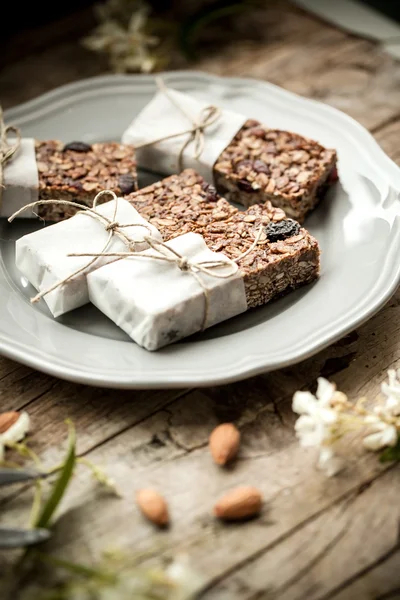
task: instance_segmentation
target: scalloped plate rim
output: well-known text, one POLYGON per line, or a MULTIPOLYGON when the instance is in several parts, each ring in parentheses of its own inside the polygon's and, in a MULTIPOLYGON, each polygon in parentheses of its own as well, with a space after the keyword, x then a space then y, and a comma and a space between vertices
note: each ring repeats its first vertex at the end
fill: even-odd
MULTIPOLYGON (((277 352, 274 359, 265 364, 265 356, 258 352, 242 357, 229 369, 225 365, 213 366, 211 374, 209 366, 200 372, 188 373, 182 368, 171 377, 162 369, 152 373, 152 382, 147 376, 143 380, 137 373, 133 379, 132 373, 123 375, 120 370, 115 376, 109 373, 88 372, 87 368, 79 370, 79 364, 67 365, 61 360, 52 362, 43 356, 49 354, 39 350, 36 355, 30 355, 24 345, 14 340, 4 338, 4 334, 0 330, 0 351, 8 357, 55 376, 81 383, 120 388, 151 388, 213 385, 232 382, 299 362, 313 355, 345 335, 366 321, 384 305, 396 290, 400 282, 400 264, 396 265, 386 260, 380 276, 368 297, 357 317, 350 318, 347 314, 340 320, 341 328, 336 324, 324 338, 306 345, 303 351, 286 352, 284 358, 277 352)), ((255 79, 234 77, 222 77, 199 71, 171 71, 161 74, 168 80, 176 77, 193 78, 200 80, 224 82, 233 86, 251 85, 263 88, 290 101, 295 101, 306 108, 311 105, 320 111, 330 113, 350 125, 353 131, 345 133, 356 139, 362 136, 362 150, 371 160, 371 153, 375 161, 379 159, 399 177, 400 188, 400 169, 385 153, 367 129, 351 117, 339 110, 316 100, 305 98, 273 84, 255 79), (367 141, 369 146, 368 152, 365 147, 367 141)), ((6 118, 34 118, 31 113, 61 98, 65 102, 73 99, 73 95, 88 88, 92 90, 110 85, 142 82, 154 84, 154 75, 101 75, 66 84, 6 111, 6 118)), ((395 242, 391 243, 386 259, 395 249, 395 242)))

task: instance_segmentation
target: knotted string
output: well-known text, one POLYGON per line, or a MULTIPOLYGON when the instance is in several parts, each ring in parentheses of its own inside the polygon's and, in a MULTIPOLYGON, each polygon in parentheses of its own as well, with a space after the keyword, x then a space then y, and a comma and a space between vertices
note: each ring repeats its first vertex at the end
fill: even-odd
POLYGON ((100 256, 104 256, 114 235, 121 239, 128 248, 134 252, 136 243, 142 243, 144 240, 133 241, 123 230, 123 228, 132 227, 142 227, 146 229, 151 233, 151 228, 145 224, 139 223, 121 224, 116 220, 118 205, 118 198, 114 192, 110 190, 103 190, 96 195, 94 199, 91 207, 85 206, 72 201, 62 200, 40 200, 26 205, 13 214, 7 221, 11 222, 25 210, 41 205, 49 204, 75 207, 79 209, 79 213, 87 215, 93 218, 102 224, 108 234, 107 239, 100 253, 96 255, 91 255, 95 257, 85 265, 50 287, 42 291, 31 299, 31 303, 35 303, 48 294, 86 270, 93 265, 100 256), (98 200, 105 195, 110 195, 115 201, 115 205, 112 218, 111 219, 103 215, 96 211, 98 200))
POLYGON ((4 183, 4 171, 6 163, 12 158, 19 148, 21 143, 21 134, 19 129, 14 126, 5 126, 2 107, 0 105, 0 210, 1 212, 3 190, 5 186, 4 183), (12 131, 16 137, 16 141, 12 144, 8 141, 8 136, 12 131))
POLYGON ((146 254, 142 252, 126 252, 95 254, 89 253, 72 253, 67 255, 71 257, 96 257, 103 256, 114 257, 118 259, 133 257, 152 259, 161 261, 176 265, 181 271, 190 273, 196 279, 203 291, 204 303, 203 317, 201 331, 207 328, 210 301, 209 290, 200 275, 200 273, 219 279, 227 279, 234 276, 238 272, 239 268, 237 263, 251 253, 255 248, 259 241, 264 228, 260 225, 256 236, 250 247, 244 252, 234 259, 226 257, 226 260, 214 260, 198 261, 190 259, 176 251, 165 243, 145 235, 144 241, 158 254, 146 254), (222 273, 217 271, 217 269, 230 266, 230 271, 222 273))
POLYGON ((192 127, 179 133, 171 134, 146 142, 134 145, 136 149, 154 145, 160 142, 177 137, 188 135, 188 137, 183 143, 178 156, 179 171, 183 169, 183 156, 187 147, 193 142, 194 146, 194 157, 198 160, 204 149, 205 139, 204 130, 214 124, 221 117, 221 110, 217 107, 213 105, 208 105, 201 110, 196 118, 192 118, 176 100, 171 95, 168 89, 161 78, 157 78, 156 81, 158 87, 166 96, 170 101, 188 120, 192 125, 192 127))

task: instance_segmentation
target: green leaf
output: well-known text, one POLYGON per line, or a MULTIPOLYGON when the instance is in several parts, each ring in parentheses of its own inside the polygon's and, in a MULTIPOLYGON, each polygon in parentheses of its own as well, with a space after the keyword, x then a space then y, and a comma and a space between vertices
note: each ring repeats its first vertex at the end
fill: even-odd
POLYGON ((69 431, 69 442, 67 455, 58 477, 53 487, 50 495, 42 509, 34 525, 34 527, 44 528, 49 527, 50 521, 66 490, 73 473, 76 461, 76 454, 75 449, 76 441, 75 430, 72 423, 68 421, 69 431))
POLYGON ((400 438, 399 436, 397 443, 394 447, 388 447, 384 450, 380 456, 380 462, 400 461, 400 438))

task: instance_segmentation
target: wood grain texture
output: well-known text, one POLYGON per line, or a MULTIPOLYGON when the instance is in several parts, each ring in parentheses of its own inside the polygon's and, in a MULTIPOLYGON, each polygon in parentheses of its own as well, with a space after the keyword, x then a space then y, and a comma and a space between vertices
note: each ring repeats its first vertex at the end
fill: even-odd
MULTIPOLYGON (((198 390, 123 391, 98 389, 62 382, 0 357, 0 411, 27 408, 33 420, 30 444, 47 466, 58 462, 66 449, 66 417, 73 419, 77 429, 79 455, 103 466, 114 478, 123 498, 112 497, 101 492, 85 467, 80 466, 61 508, 53 539, 47 545, 47 550, 75 560, 94 561, 104 549, 117 546, 134 551, 149 550, 148 562, 159 562, 180 552, 188 553, 208 583, 204 598, 212 600, 378 600, 400 598, 399 543, 399 469, 394 465, 381 465, 374 456, 349 445, 347 470, 330 481, 315 469, 315 451, 300 449, 294 435, 291 399, 297 389, 312 389, 319 374, 331 379, 352 398, 377 395, 388 368, 400 368, 400 290, 379 313, 360 328, 313 357, 297 365, 231 385, 198 390), (226 491, 238 485, 257 485, 266 500, 260 518, 245 523, 225 525, 212 516, 213 503, 226 491), (222 469, 213 463, 208 447, 208 435, 219 422, 233 421, 241 431, 240 452, 231 467, 222 469), (163 493, 171 510, 171 528, 158 532, 142 517, 134 502, 135 491, 152 486, 163 493)), ((351 114, 369 128, 387 153, 400 165, 400 66, 370 42, 354 38, 323 23, 285 2, 274 2, 257 14, 257 34, 252 41, 248 35, 212 53, 205 48, 194 67, 220 74, 263 78, 299 93, 322 100, 351 114)), ((14 105, 63 83, 104 72, 106 63, 81 48, 68 30, 33 47, 28 56, 18 51, 0 74, 1 99, 4 106, 14 105), (34 78, 26 75, 33 72, 41 74, 34 78)), ((33 491, 25 486, 0 490, 0 524, 26 524, 33 491)), ((0 553, 0 567, 9 557, 0 553)))

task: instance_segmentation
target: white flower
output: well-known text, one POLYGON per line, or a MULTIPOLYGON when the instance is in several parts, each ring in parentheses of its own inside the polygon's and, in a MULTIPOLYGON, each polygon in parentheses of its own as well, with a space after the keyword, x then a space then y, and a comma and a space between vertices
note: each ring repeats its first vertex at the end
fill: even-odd
POLYGON ((318 463, 317 465, 319 469, 323 470, 328 477, 331 477, 337 474, 343 468, 344 464, 343 460, 334 453, 332 446, 321 447, 318 463))
POLYGON ((318 467, 322 470, 329 476, 335 475, 343 466, 342 460, 336 456, 332 447, 337 432, 339 416, 338 418, 338 412, 331 406, 335 399, 336 387, 324 378, 319 378, 317 391, 315 396, 309 392, 295 392, 293 399, 293 410, 301 415, 297 420, 295 426, 296 434, 300 441, 300 444, 305 447, 314 446, 319 447, 320 451, 318 463, 318 467))
POLYGON ((381 386, 381 391, 386 397, 385 410, 390 414, 395 416, 400 415, 400 368, 397 372, 397 374, 395 370, 388 370, 388 382, 383 382, 381 386))
POLYGON ((296 434, 299 439, 302 446, 319 446, 331 442, 333 435, 333 427, 338 421, 338 413, 329 406, 336 387, 323 378, 319 378, 317 392, 315 396, 309 392, 295 392, 293 399, 293 410, 301 415, 295 425, 296 434))
POLYGON ((178 556, 169 566, 166 571, 168 577, 175 585, 174 591, 169 600, 190 600, 196 597, 205 582, 203 578, 192 568, 186 555, 178 556))
POLYGON ((112 67, 119 72, 133 71, 150 72, 155 68, 161 57, 154 52, 160 41, 158 37, 149 32, 149 17, 150 9, 148 5, 140 2, 131 15, 126 26, 112 16, 112 10, 109 16, 104 15, 104 20, 91 34, 83 40, 84 45, 91 50, 98 52, 105 52, 109 54, 112 67))
POLYGON ((4 433, 0 434, 0 463, 4 461, 4 451, 6 447, 19 442, 24 438, 30 427, 30 420, 29 416, 27 412, 21 412, 16 422, 11 425, 4 433))
POLYGON ((363 439, 363 444, 367 449, 375 451, 388 446, 396 446, 398 439, 398 432, 395 425, 387 423, 376 416, 371 415, 365 418, 365 423, 370 424, 371 426, 372 432, 363 439))

